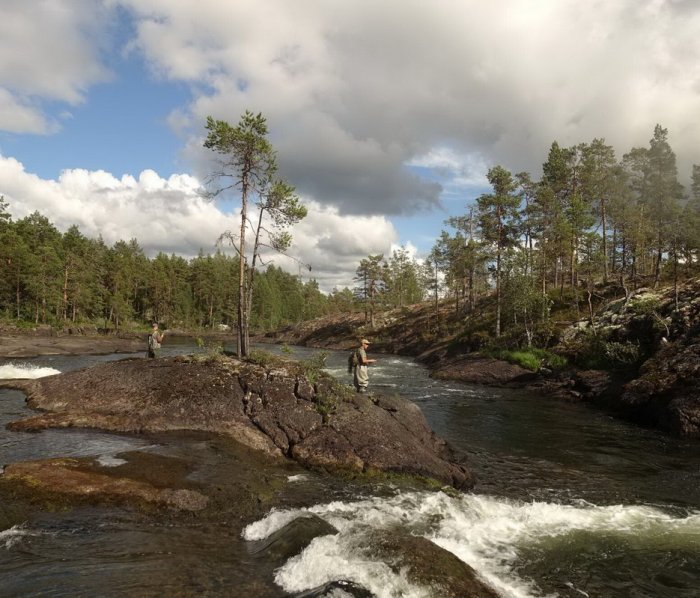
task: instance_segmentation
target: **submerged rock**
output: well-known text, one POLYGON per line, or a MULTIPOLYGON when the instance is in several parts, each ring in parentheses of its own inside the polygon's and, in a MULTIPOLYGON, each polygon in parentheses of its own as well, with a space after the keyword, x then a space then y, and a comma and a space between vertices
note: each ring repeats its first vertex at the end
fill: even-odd
POLYGON ((432 596, 446 598, 496 598, 500 595, 480 579, 474 569, 450 552, 435 544, 426 538, 412 535, 397 529, 390 532, 380 532, 373 535, 371 543, 364 549, 368 557, 385 562, 396 572, 402 571, 410 581, 429 588, 432 596))
POLYGON ((250 554, 257 558, 264 558, 280 564, 299 553, 307 547, 313 539, 320 536, 336 534, 337 530, 331 525, 316 515, 310 514, 308 516, 298 517, 263 540, 249 541, 246 546, 250 554))
POLYGON ((293 598, 327 598, 344 597, 348 596, 354 598, 374 598, 375 595, 358 584, 348 580, 337 580, 325 584, 319 587, 299 593, 294 594, 293 598))
POLYGON ((111 501, 121 503, 136 501, 186 511, 199 511, 207 506, 208 498, 196 490, 186 489, 159 488, 144 481, 106 474, 96 470, 96 465, 92 459, 56 458, 11 464, 6 466, 3 475, 4 481, 15 481, 35 489, 49 490, 53 493, 77 497, 87 497, 96 502, 111 501))
POLYGON ((264 367, 230 358, 223 358, 201 361, 189 358, 176 357, 153 360, 136 359, 105 363, 85 369, 34 380, 10 381, 3 384, 25 391, 29 406, 42 411, 40 415, 8 425, 12 430, 29 431, 53 427, 89 427, 122 432, 156 432, 174 430, 194 430, 224 434, 251 448, 273 456, 291 458, 304 465, 361 472, 374 471, 399 473, 430 478, 457 488, 470 488, 473 484, 472 475, 446 444, 432 432, 418 406, 398 397, 373 399, 365 395, 358 395, 320 371, 309 372, 296 362, 275 360, 264 367))

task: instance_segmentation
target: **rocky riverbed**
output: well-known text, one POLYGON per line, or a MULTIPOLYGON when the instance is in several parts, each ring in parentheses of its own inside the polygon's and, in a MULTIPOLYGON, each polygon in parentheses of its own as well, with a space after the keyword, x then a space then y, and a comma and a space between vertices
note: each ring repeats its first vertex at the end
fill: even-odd
MULTIPOLYGON (((58 511, 87 506, 138 508, 145 516, 166 518, 180 525, 194 517, 202 525, 232 525, 234 529, 259 517, 276 505, 277 495, 288 483, 289 475, 306 469, 357 485, 389 482, 393 488, 468 489, 474 484, 472 474, 462 458, 431 431, 419 407, 399 397, 355 393, 312 364, 265 356, 256 364, 221 355, 205 357, 181 356, 152 360, 140 358, 115 361, 34 380, 5 380, 0 386, 22 390, 37 415, 8 424, 16 432, 37 432, 49 428, 88 428, 145 436, 157 443, 172 435, 199 435, 207 444, 218 445, 221 459, 216 465, 197 466, 186 456, 176 457, 132 450, 119 455, 118 463, 104 463, 96 457, 63 457, 4 464, 0 482, 0 531, 24 522, 36 511, 58 511)), ((388 537, 375 544, 371 557, 399 569, 416 583, 433 586, 439 581, 441 596, 496 596, 471 568, 431 542, 398 542, 388 537)), ((293 528, 280 533, 285 537, 261 549, 271 559, 283 544, 288 557, 317 536, 338 533, 327 525, 319 529, 304 519, 293 528)))

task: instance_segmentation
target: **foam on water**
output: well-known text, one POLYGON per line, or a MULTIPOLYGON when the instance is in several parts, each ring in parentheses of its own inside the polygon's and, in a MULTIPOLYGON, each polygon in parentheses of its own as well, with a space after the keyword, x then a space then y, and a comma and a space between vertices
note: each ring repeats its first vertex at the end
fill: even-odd
POLYGON ((15 364, 9 364, 0 366, 0 379, 35 379, 61 373, 60 371, 49 367, 39 367, 24 363, 19 363, 15 364))
POLYGON ((111 454, 103 454, 98 457, 97 461, 101 466, 106 467, 116 467, 127 463, 128 461, 124 459, 116 457, 111 454))
POLYGON ((587 503, 568 505, 540 502, 521 502, 476 495, 449 496, 443 493, 415 493, 400 494, 391 498, 374 498, 350 503, 334 502, 305 509, 284 511, 274 510, 263 519, 246 527, 242 536, 247 540, 263 539, 286 525, 295 518, 315 514, 335 527, 340 533, 315 538, 303 552, 287 561, 276 573, 275 581, 288 592, 300 592, 339 579, 347 579, 363 586, 381 598, 400 596, 419 598, 430 595, 428 590, 411 584, 401 573, 397 574, 383 563, 369 561, 365 550, 370 533, 376 530, 400 527, 406 532, 427 538, 472 566, 482 578, 504 596, 523 598, 543 595, 532 582, 517 575, 516 564, 523 550, 538 547, 545 548, 554 541, 584 533, 619 537, 636 544, 681 548, 700 544, 700 511, 678 518, 650 506, 598 506, 587 503))
POLYGON ((19 524, 8 529, 0 531, 0 546, 2 546, 6 549, 10 549, 23 537, 32 534, 19 524))

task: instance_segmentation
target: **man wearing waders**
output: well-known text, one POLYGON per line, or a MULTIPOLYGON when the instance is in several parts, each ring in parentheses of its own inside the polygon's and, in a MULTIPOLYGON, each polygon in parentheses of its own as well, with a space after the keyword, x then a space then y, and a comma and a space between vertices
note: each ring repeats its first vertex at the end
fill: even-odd
POLYGON ((366 339, 362 339, 360 347, 356 351, 356 363, 354 369, 354 374, 353 379, 356 392, 361 393, 366 393, 369 382, 368 371, 367 366, 372 363, 376 363, 376 359, 367 359, 366 350, 370 342, 366 339))
POLYGON ((164 337, 164 333, 159 331, 157 322, 152 323, 152 330, 148 338, 148 354, 147 352, 149 358, 155 358, 159 356, 162 341, 164 337))

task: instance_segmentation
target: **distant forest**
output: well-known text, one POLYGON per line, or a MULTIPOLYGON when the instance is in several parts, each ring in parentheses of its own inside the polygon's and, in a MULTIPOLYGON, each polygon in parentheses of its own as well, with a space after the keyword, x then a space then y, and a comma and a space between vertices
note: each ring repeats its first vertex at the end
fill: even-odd
MULTIPOLYGON (((142 326, 146 321, 157 320, 168 327, 197 328, 217 328, 220 324, 231 325, 235 320, 235 303, 239 275, 238 260, 219 251, 211 255, 200 254, 191 260, 161 253, 149 260, 136 239, 118 241, 110 248, 100 239, 87 239, 75 225, 62 234, 46 217, 36 212, 14 223, 9 216, 6 203, 0 198, 0 261, 3 265, 0 281, 0 313, 4 320, 59 326, 87 324, 118 330, 142 326)), ((253 317, 258 327, 267 328, 318 316, 341 307, 344 296, 328 297, 321 293, 315 281, 305 282, 273 266, 256 276, 257 300, 253 317)))
MULTIPOLYGON (((379 253, 361 260, 355 274, 354 287, 323 294, 314 279, 306 281, 273 266, 255 274, 251 326, 257 330, 267 330, 329 314, 364 310, 371 326, 377 312, 430 299, 436 306, 435 322, 439 324, 438 306, 448 297, 465 320, 479 316, 493 322, 490 334, 496 338, 505 335, 514 345, 546 345, 551 332, 550 309, 554 301, 568 301, 578 317, 590 315, 601 293, 627 295, 638 286, 653 286, 697 275, 700 250, 700 166, 693 166, 689 191, 679 183, 675 154, 668 143, 668 131, 657 124, 648 147, 633 148, 619 159, 603 138, 566 148, 552 143, 538 181, 528 173, 512 173, 498 165, 487 172, 492 191, 482 195, 458 217, 452 217, 426 259, 417 262, 403 247, 387 258, 379 253), (489 302, 488 314, 476 304, 485 297, 489 302)), ((63 234, 39 212, 13 222, 7 210, 8 204, 0 197, 0 317, 7 321, 63 326, 88 322, 111 329, 129 328, 156 319, 169 327, 208 328, 235 324, 239 260, 219 251, 189 259, 162 253, 149 260, 135 238, 107 247, 101 239, 87 239, 75 225, 63 234)))
MULTIPOLYGON (((137 240, 119 241, 109 248, 101 239, 89 239, 74 225, 63 234, 44 216, 37 212, 14 222, 7 211, 8 203, 0 196, 0 317, 3 321, 29 325, 78 326, 87 324, 114 330, 139 328, 152 319, 167 326, 188 329, 217 329, 221 325, 234 326, 236 319, 239 267, 239 260, 220 251, 210 254, 202 253, 192 259, 161 253, 149 260, 137 240)), ((255 330, 267 330, 333 313, 346 313, 362 308, 361 287, 356 292, 347 288, 323 294, 315 280, 302 281, 301 277, 271 265, 254 276, 255 298, 250 322, 255 330)), ((424 292, 415 288, 415 261, 409 259, 403 250, 385 264, 384 303, 391 301, 390 264, 397 273, 395 304, 421 300, 424 292)))

